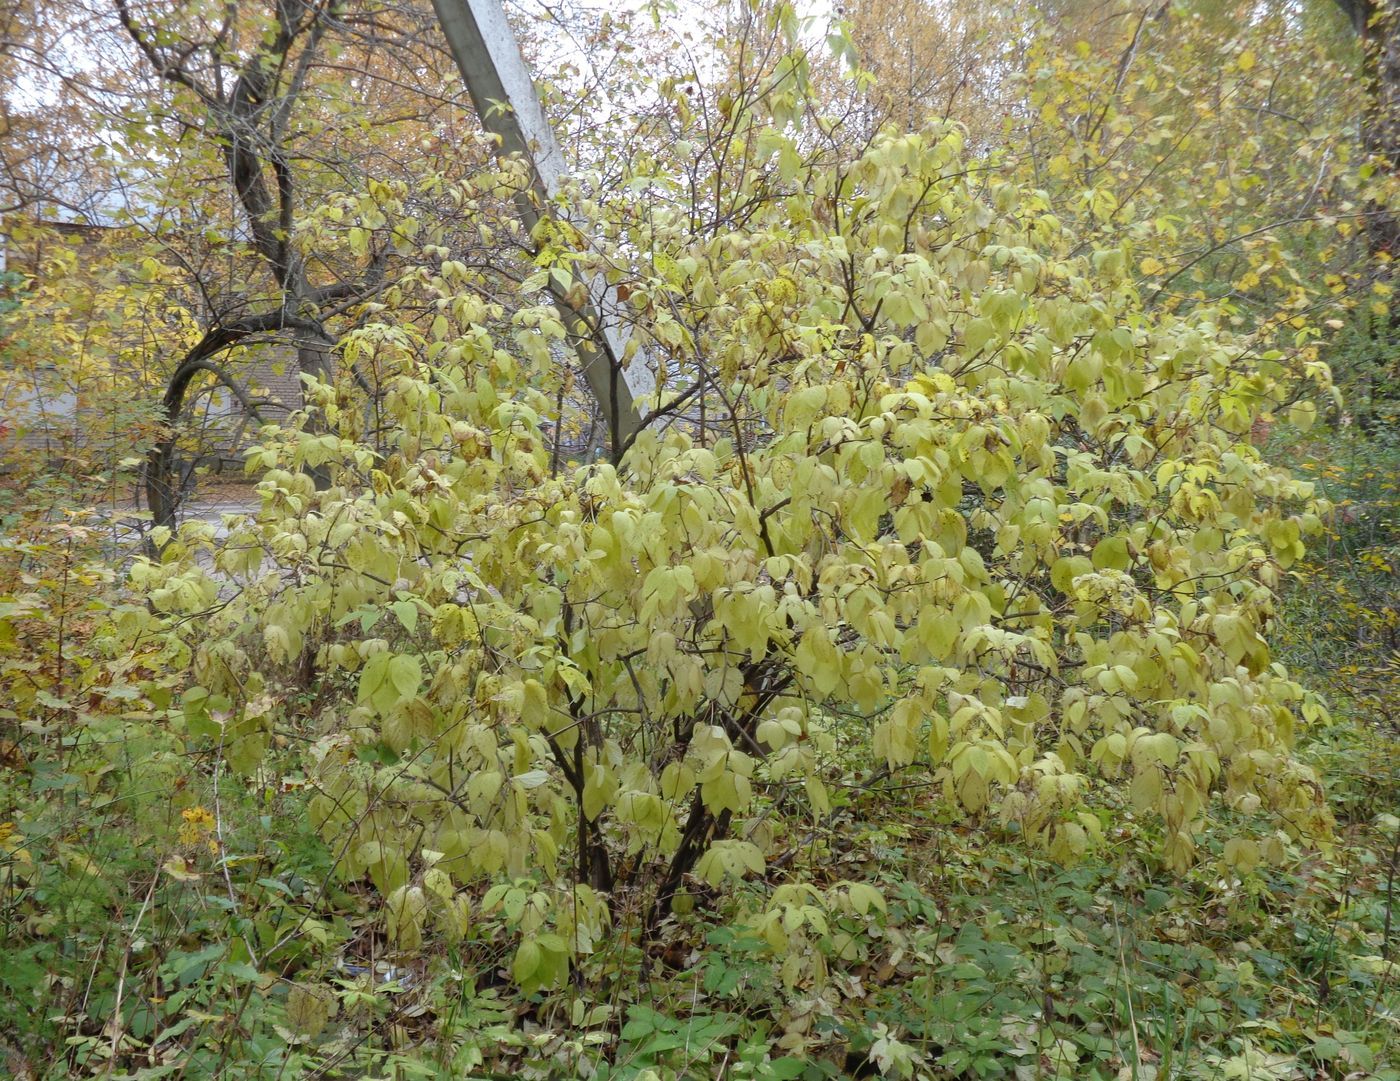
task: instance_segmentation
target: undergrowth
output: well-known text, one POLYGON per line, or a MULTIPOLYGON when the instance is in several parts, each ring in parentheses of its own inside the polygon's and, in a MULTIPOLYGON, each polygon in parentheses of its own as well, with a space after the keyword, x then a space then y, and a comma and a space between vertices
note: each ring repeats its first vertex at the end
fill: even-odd
MULTIPOLYGON (((97 628, 132 605, 101 558, 102 532, 50 507, 41 523, 10 517, 0 578, 0 666, 6 691, 0 726, 0 1074, 17 1078, 297 1077, 746 1078, 924 1077, 941 1079, 1400 1078, 1400 933, 1395 912, 1400 760, 1393 706, 1400 698, 1396 588, 1400 557, 1400 441, 1393 426, 1376 434, 1276 435, 1276 448, 1316 477, 1336 507, 1329 540, 1293 571, 1277 632, 1284 659, 1330 696, 1335 720, 1302 748, 1324 774, 1338 827, 1334 843, 1238 878, 1207 858, 1183 878, 1152 864, 1151 825, 1128 816, 1105 850, 1069 868, 1053 864, 1007 835, 954 823, 934 790, 912 775, 854 777, 787 866, 721 900, 696 883, 653 946, 643 949, 626 912, 560 992, 521 995, 508 980, 516 927, 531 902, 530 883, 505 883, 479 899, 461 942, 390 952, 371 890, 331 876, 336 858, 306 827, 307 788, 296 753, 321 705, 313 689, 294 696, 274 724, 264 768, 249 782, 229 776, 217 743, 188 738, 168 674, 131 657, 104 656, 97 628), (801 889, 783 883, 785 869, 802 872, 801 889)), ((1221 848, 1232 824, 1222 821, 1201 846, 1221 848)))

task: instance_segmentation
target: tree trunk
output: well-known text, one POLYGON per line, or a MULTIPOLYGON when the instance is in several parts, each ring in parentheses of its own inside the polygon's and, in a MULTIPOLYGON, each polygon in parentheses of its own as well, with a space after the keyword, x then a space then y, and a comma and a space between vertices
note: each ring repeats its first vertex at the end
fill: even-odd
MULTIPOLYGON (((1400 171, 1400 0, 1335 0, 1348 18, 1363 48, 1363 70, 1368 99, 1361 118, 1361 140, 1367 154, 1393 177, 1400 171)), ((1371 255, 1393 258, 1400 254, 1400 220, 1393 205, 1373 200, 1367 204, 1367 230, 1371 255)))

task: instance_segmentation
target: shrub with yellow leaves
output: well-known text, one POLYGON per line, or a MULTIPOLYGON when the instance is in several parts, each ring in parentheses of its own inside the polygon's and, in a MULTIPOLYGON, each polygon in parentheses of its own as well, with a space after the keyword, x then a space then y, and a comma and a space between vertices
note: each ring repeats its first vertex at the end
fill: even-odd
MULTIPOLYGON (((638 905, 653 930, 681 890, 770 873, 832 807, 831 786, 872 765, 927 777, 951 810, 1010 829, 1065 861, 1100 845, 1108 824, 1136 818, 1159 824, 1161 859, 1178 871, 1190 866, 1213 806, 1230 805, 1257 826, 1225 849, 1241 872, 1329 825, 1314 775, 1291 754, 1297 726, 1324 717, 1320 703, 1271 657, 1267 638, 1278 577, 1320 522, 1310 485, 1265 462, 1248 438, 1254 418, 1295 394, 1281 357, 1256 355, 1203 304, 1183 314, 1143 308, 1127 244, 1083 251, 1042 194, 965 163, 959 129, 935 124, 915 134, 887 133, 851 160, 795 168, 740 226, 697 236, 682 215, 641 214, 599 235, 627 234, 633 249, 666 253, 632 284, 633 338, 668 380, 650 408, 672 423, 651 425, 612 463, 552 472, 541 423, 550 403, 534 385, 562 328, 550 307, 527 308, 502 332, 503 312, 475 299, 459 304, 421 273, 396 286, 403 309, 442 302, 431 334, 387 307, 345 347, 398 371, 383 407, 389 443, 375 443, 336 388, 313 390, 320 425, 287 428, 252 454, 263 503, 254 520, 223 538, 193 522, 137 574, 156 601, 147 626, 189 644, 188 724, 238 726, 275 679, 318 669, 326 688, 340 688, 308 753, 312 818, 348 876, 368 875, 387 899, 391 935, 403 948, 464 927, 476 883, 524 936, 511 972, 527 988, 563 980, 569 955, 590 950, 618 906, 638 905), (711 420, 684 420, 673 408, 683 372, 700 378, 711 420)), ((627 250, 575 253, 580 273, 618 273, 627 250)), ((770 130, 769 153, 790 162, 794 144, 770 130)))

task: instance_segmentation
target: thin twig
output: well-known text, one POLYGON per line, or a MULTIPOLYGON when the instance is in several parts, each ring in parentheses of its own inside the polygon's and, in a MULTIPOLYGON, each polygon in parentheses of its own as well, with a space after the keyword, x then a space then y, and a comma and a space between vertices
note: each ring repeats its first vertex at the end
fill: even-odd
POLYGON ((110 1024, 112 1029, 111 1046, 106 1070, 103 1076, 110 1077, 116 1062, 123 1029, 121 1015, 121 1007, 132 944, 143 918, 151 903, 161 872, 158 866, 127 938, 127 943, 123 953, 119 972, 110 1024))

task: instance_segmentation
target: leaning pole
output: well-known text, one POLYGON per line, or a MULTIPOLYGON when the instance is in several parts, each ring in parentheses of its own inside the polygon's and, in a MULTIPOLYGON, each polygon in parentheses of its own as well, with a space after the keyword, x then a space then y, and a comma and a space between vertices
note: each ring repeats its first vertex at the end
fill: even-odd
MULTIPOLYGON (((521 156, 531 169, 532 190, 516 197, 519 216, 528 232, 552 210, 566 172, 562 151, 543 109, 500 0, 433 0, 438 19, 484 129, 497 139, 500 156, 521 156)), ((630 365, 625 360, 627 328, 615 318, 621 303, 614 290, 600 276, 591 283, 586 301, 572 303, 551 276, 550 288, 557 308, 574 343, 585 380, 604 413, 614 460, 640 427, 644 400, 655 394, 655 381, 640 351, 630 365)))

